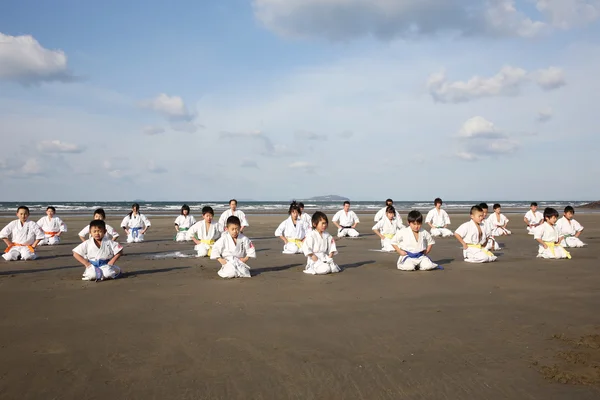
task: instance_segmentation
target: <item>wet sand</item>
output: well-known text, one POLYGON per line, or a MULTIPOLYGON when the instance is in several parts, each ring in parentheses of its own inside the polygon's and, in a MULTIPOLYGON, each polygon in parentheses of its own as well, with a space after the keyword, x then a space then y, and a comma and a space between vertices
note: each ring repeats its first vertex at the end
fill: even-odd
MULTIPOLYGON (((153 225, 142 244, 125 244, 125 255, 118 264, 126 273, 123 279, 96 283, 80 281, 83 269, 70 254, 79 240, 76 235, 89 218, 66 218, 69 229, 59 246, 40 248, 38 261, 0 263, 0 399, 492 399, 600 399, 600 325, 600 276, 599 272, 600 214, 583 214, 576 217, 587 228, 582 237, 588 248, 572 249, 573 260, 536 260, 537 245, 531 236, 526 235, 521 216, 509 216, 512 236, 498 240, 505 245, 496 263, 477 265, 463 263, 460 248, 455 239, 438 239, 431 256, 446 269, 432 272, 401 272, 396 269, 396 255, 377 252, 380 240, 370 231, 372 216, 362 215, 361 238, 339 240, 337 262, 344 270, 340 274, 314 277, 302 273, 306 258, 281 254, 282 244, 272 233, 284 216, 252 216, 247 234, 257 247, 257 259, 249 262, 254 271, 251 279, 222 280, 216 273, 219 263, 207 259, 163 257, 176 252, 193 255, 193 244, 173 242, 172 218, 152 218, 153 225)), ((452 215, 454 229, 468 216, 452 215)), ((121 218, 106 221, 117 228, 121 218)))

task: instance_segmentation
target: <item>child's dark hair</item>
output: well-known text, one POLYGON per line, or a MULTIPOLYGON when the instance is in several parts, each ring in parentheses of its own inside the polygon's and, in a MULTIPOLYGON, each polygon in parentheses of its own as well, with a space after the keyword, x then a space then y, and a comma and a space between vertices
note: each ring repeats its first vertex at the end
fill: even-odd
POLYGON ((537 207, 538 206, 537 202, 531 202, 530 207, 534 207, 533 206, 537 207))
POLYGON ((106 217, 105 212, 103 208, 99 208, 94 211, 94 215, 101 215, 102 219, 104 220, 106 217))
POLYGON ((206 206, 202 208, 202 215, 204 215, 208 213, 212 214, 214 217, 214 211, 211 206, 206 206))
POLYGON ((483 210, 479 205, 475 205, 471 207, 470 211, 470 215, 473 215, 475 211, 476 212, 482 212, 483 214, 483 210))
POLYGON ((101 229, 104 231, 106 231, 106 223, 102 220, 92 220, 89 225, 90 230, 92 229, 90 228, 96 227, 101 229))
POLYGON ((190 212, 190 208, 187 204, 183 204, 183 206, 181 208, 181 215, 183 215, 183 212, 187 210, 189 216, 190 212))
POLYGON ((483 202, 484 203, 480 203, 479 206, 482 210, 487 210, 489 209, 488 204, 483 202))
POLYGON ((416 222, 420 224, 424 223, 423 222, 423 217, 422 213, 417 210, 413 210, 408 213, 407 218, 408 223, 411 223, 416 222))
POLYGON ((392 199, 391 198, 387 198, 389 199, 386 199, 385 203, 387 203, 385 204, 389 206, 392 205, 394 203, 392 199))
POLYGON ((226 226, 234 225, 241 226, 241 222, 239 218, 235 216, 229 216, 226 222, 226 226))
POLYGON ((28 207, 26 206, 19 206, 17 210, 17 213, 22 209, 26 211, 27 214, 30 214, 30 211, 28 207))
POLYGON ((289 215, 291 215, 292 211, 295 210, 298 214, 299 216, 301 213, 300 208, 298 204, 294 200, 290 205, 288 212, 289 215))
POLYGON ((434 205, 441 204, 443 204, 443 202, 441 198, 435 198, 434 203, 434 205))
POLYGON ((305 207, 304 203, 303 202, 299 202, 298 205, 300 209, 304 209, 305 207))
POLYGON ((393 213, 395 216, 396 212, 395 207, 390 205, 386 207, 386 213, 393 213))
POLYGON ((46 210, 46 211, 51 210, 55 213, 56 213, 56 210, 54 206, 48 206, 46 210))
POLYGON ((546 207, 544 211, 544 220, 546 220, 554 216, 558 218, 559 215, 556 209, 550 207, 546 207))
POLYGON ((574 215, 575 211, 574 208, 571 206, 566 206, 564 210, 564 212, 565 214, 569 212, 573 213, 574 215))
MULTIPOLYGON (((139 210, 140 206, 138 203, 134 203, 131 208, 133 209, 131 210, 135 209, 139 214, 139 210)), ((127 215, 129 215, 130 219, 133 213, 133 211, 132 211, 127 215)))
POLYGON ((231 204, 233 201, 236 205, 236 207, 238 203, 236 199, 231 199, 228 204, 231 204))
POLYGON ((495 210, 502 207, 501 206, 499 203, 496 203, 493 205, 493 209, 495 210))
POLYGON ((326 214, 320 211, 318 211, 314 213, 311 219, 311 221, 313 228, 317 228, 316 227, 321 220, 324 220, 328 225, 328 218, 326 214))
POLYGON ((343 204, 345 207, 346 204, 350 205, 351 204, 350 201, 346 200, 346 202, 345 200, 343 204))

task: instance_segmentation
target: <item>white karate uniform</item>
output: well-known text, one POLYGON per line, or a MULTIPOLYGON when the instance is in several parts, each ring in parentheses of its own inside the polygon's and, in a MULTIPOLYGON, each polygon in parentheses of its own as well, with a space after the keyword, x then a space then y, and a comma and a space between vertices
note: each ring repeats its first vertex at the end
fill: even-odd
POLYGON ((231 211, 231 209, 227 209, 229 210, 224 211, 222 215, 220 217, 218 222, 221 227, 221 228, 224 232, 227 228, 227 219, 231 216, 235 216, 239 218, 241 223, 241 227, 245 227, 249 226, 246 217, 244 213, 238 209, 234 212, 231 211))
POLYGON ((115 265, 108 265, 108 262, 117 254, 123 250, 123 247, 118 243, 104 236, 98 248, 93 238, 90 238, 80 244, 71 251, 90 261, 91 265, 85 269, 82 279, 87 281, 96 280, 113 279, 118 277, 121 272, 120 268, 115 265))
POLYGON ((435 208, 428 212, 425 219, 425 223, 431 223, 433 226, 430 231, 431 235, 435 237, 449 237, 453 235, 452 231, 444 227, 451 223, 449 216, 445 210, 441 209, 439 211, 435 208))
MULTIPOLYGON (((435 244, 435 241, 430 233, 422 229, 418 232, 418 240, 416 239, 412 230, 410 227, 406 227, 397 232, 392 239, 392 244, 395 245, 405 252, 416 253, 421 253, 425 251, 429 245, 435 244)), ((408 256, 400 256, 397 262, 397 268, 401 270, 412 271, 417 269, 424 270, 431 270, 437 268, 437 264, 433 263, 429 256, 423 255, 416 257, 412 257, 408 256)))
POLYGON ((394 252, 395 250, 392 246, 392 240, 396 232, 404 228, 402 224, 401 220, 396 217, 391 220, 390 221, 386 214, 385 217, 381 219, 374 225, 372 229, 380 232, 384 237, 381 241, 382 251, 389 252, 394 252))
POLYGON ((54 245, 60 243, 60 237, 55 235, 58 233, 67 232, 67 227, 65 223, 58 217, 55 216, 49 220, 48 216, 45 216, 39 219, 37 223, 43 231, 45 235, 44 239, 40 241, 39 245, 54 245))
POLYGON ((586 244, 577 237, 575 237, 576 233, 583 231, 584 228, 574 219, 569 220, 563 216, 557 221, 556 226, 560 237, 562 237, 561 244, 564 247, 584 247, 586 244))
MULTIPOLYGON (((104 237, 108 238, 109 239, 114 240, 119 237, 119 233, 115 230, 110 225, 106 224, 106 232, 104 237)), ((84 238, 88 235, 90 230, 90 227, 91 226, 87 225, 79 232, 78 236, 84 238)))
POLYGON ((7 248, 2 256, 6 261, 14 261, 19 259, 19 257, 23 260, 33 260, 37 258, 37 254, 28 247, 34 244, 36 240, 44 240, 44 233, 37 223, 28 220, 23 224, 21 224, 20 220, 14 220, 5 226, 0 232, 0 239, 8 239, 14 244, 9 248, 7 248))
POLYGON ((479 225, 481 229, 481 236, 476 223, 472 220, 462 224, 455 232, 461 237, 468 246, 467 250, 463 250, 464 261, 472 263, 482 263, 495 261, 497 257, 483 247, 489 235, 484 224, 483 223, 479 225))
POLYGON ((502 226, 509 222, 509 220, 504 214, 500 214, 500 221, 496 213, 492 213, 488 218, 490 222, 489 223, 492 230, 491 235, 496 236, 510 235, 512 232, 502 226))
POLYGON ((140 242, 144 241, 144 234, 140 233, 144 229, 151 226, 150 222, 146 216, 138 213, 137 215, 127 215, 123 220, 120 227, 129 229, 129 233, 127 236, 127 243, 140 242))
POLYGON ((287 238, 288 242, 284 245, 283 254, 293 254, 302 253, 301 246, 302 248, 302 242, 306 236, 305 225, 301 220, 297 220, 296 224, 293 223, 291 215, 279 225, 275 232, 275 236, 278 237, 283 236, 287 238))
POLYGON ((303 272, 309 274, 318 275, 341 272, 341 268, 336 264, 330 256, 330 254, 337 255, 337 250, 334 238, 328 232, 323 232, 322 236, 317 230, 313 230, 308 233, 302 246, 302 251, 307 257, 307 264, 303 272), (318 259, 315 263, 309 255, 310 254, 315 255, 318 259))
POLYGON ((304 226, 305 232, 308 232, 312 230, 312 219, 311 215, 305 212, 303 212, 300 216, 300 220, 303 222, 304 226))
POLYGON ((221 229, 219 223, 211 222, 207 229, 206 220, 201 220, 193 225, 188 232, 190 238, 196 237, 202 243, 195 245, 194 250, 197 250, 198 257, 210 257, 216 240, 220 239, 221 233, 221 229))
POLYGON ((570 253, 564 249, 561 245, 557 243, 559 239, 559 235, 557 227, 545 222, 536 228, 534 235, 534 239, 540 239, 549 247, 545 249, 543 245, 539 245, 537 258, 556 259, 571 258, 570 253))
POLYGON ((354 212, 355 211, 349 210, 347 214, 344 210, 339 210, 334 216, 332 220, 334 222, 338 222, 342 229, 338 229, 338 233, 337 235, 339 238, 347 236, 355 238, 359 236, 359 232, 355 229, 351 227, 356 223, 360 222, 357 216, 354 212))
POLYGON ((239 259, 246 257, 256 258, 256 252, 254 246, 248 237, 240 233, 237 238, 237 243, 235 243, 229 232, 225 232, 214 244, 210 258, 213 259, 223 258, 227 260, 226 264, 221 267, 217 274, 223 278, 251 277, 249 266, 239 259))
MULTIPOLYGON (((384 207, 377 212, 374 217, 374 222, 377 222, 384 218, 386 215, 387 206, 385 207, 384 207)), ((402 219, 398 211, 396 211, 396 217, 400 222, 401 225, 402 223, 402 219)))
MULTIPOLYGON (((541 211, 536 211, 535 214, 530 210, 525 214, 525 218, 529 221, 530 224, 539 224, 543 222, 544 218, 543 213, 539 212, 541 211)), ((535 230, 538 226, 534 227, 527 226, 528 234, 533 235, 535 234, 535 230)))
POLYGON ((174 225, 178 225, 179 231, 176 235, 175 240, 178 242, 191 240, 191 237, 189 233, 189 229, 197 222, 194 217, 190 215, 185 216, 181 215, 176 218, 174 225))
POLYGON ((490 217, 492 216, 488 215, 488 217, 483 221, 483 225, 485 226, 488 237, 488 241, 485 248, 488 250, 501 250, 501 248, 499 244, 495 238, 492 232, 493 232, 493 228, 490 217))

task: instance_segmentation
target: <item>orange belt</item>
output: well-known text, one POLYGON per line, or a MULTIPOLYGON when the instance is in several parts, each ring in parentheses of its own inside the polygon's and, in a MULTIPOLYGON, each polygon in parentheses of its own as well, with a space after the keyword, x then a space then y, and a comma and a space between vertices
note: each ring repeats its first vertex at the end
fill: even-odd
POLYGON ((52 237, 53 237, 60 233, 61 232, 44 232, 44 234, 49 236, 52 237))
POLYGON ((9 252, 12 247, 28 247, 28 248, 32 253, 36 253, 35 252, 34 248, 30 245, 26 245, 15 243, 13 243, 13 244, 7 247, 4 252, 7 253, 9 252))

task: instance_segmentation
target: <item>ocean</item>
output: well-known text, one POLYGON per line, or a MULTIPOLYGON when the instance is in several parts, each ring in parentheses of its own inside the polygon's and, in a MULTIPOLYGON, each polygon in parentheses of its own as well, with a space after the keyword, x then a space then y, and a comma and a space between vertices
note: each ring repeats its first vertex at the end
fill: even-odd
MULTIPOLYGON (((14 213, 19 205, 23 204, 29 207, 32 214, 44 213, 48 205, 54 206, 58 214, 63 216, 72 215, 92 214, 96 208, 103 208, 108 215, 118 214, 122 215, 129 212, 134 201, 128 202, 72 202, 50 201, 48 202, 0 202, 0 213, 5 215, 14 213)), ((203 206, 211 206, 217 215, 229 208, 227 201, 207 201, 203 202, 195 201, 185 202, 137 201, 140 205, 140 212, 155 215, 175 216, 180 214, 181 207, 184 203, 189 205, 193 215, 199 215, 203 206)), ((238 201, 238 208, 248 214, 281 214, 287 212, 290 201, 238 201)), ((332 212, 342 208, 342 201, 303 201, 305 205, 305 210, 310 212, 318 210, 332 212)), ((412 209, 427 211, 433 207, 433 203, 429 201, 397 201, 394 206, 400 211, 408 211, 412 209)), ((384 201, 352 201, 352 209, 356 212, 375 212, 384 206, 384 201)), ((473 204, 477 204, 483 201, 487 202, 491 209, 493 201, 480 200, 472 201, 448 201, 442 207, 449 211, 467 211, 473 204)), ((567 205, 578 207, 591 201, 574 200, 572 201, 537 201, 541 211, 546 207, 553 207, 560 211, 567 205)), ((500 203, 504 209, 528 209, 531 201, 505 201, 500 203)))

